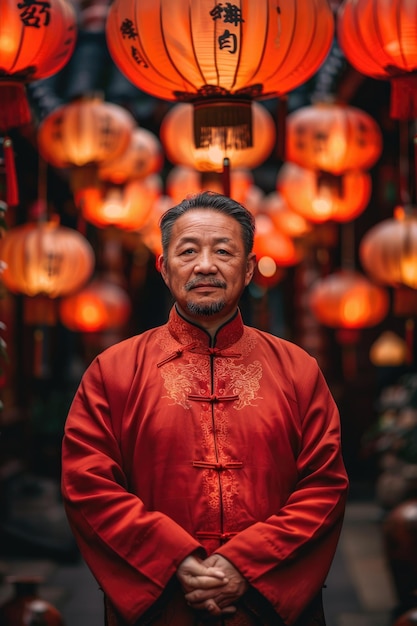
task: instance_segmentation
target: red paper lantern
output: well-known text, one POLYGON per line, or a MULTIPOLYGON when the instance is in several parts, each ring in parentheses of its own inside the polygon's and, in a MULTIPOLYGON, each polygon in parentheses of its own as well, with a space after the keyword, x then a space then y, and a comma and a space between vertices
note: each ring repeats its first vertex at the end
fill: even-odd
POLYGON ((244 143, 240 147, 237 142, 227 141, 224 146, 222 136, 216 134, 216 129, 213 130, 210 142, 200 147, 195 147, 193 133, 193 108, 191 104, 179 104, 173 107, 163 119, 160 130, 160 136, 167 157, 172 163, 192 167, 200 171, 209 171, 222 172, 224 159, 228 158, 233 168, 254 168, 261 164, 270 154, 275 142, 275 125, 272 117, 265 107, 253 101, 252 106, 252 120, 253 146, 247 147, 244 143))
POLYGON ((345 222, 355 219, 364 211, 370 199, 372 182, 369 174, 363 171, 351 170, 339 176, 324 172, 320 172, 300 167, 292 163, 285 163, 279 170, 276 183, 277 189, 285 199, 289 207, 301 216, 315 223, 321 223, 331 220, 338 222, 345 222))
POLYGON ((76 35, 76 14, 72 3, 67 0, 55 0, 45 3, 16 2, 11 0, 0 0, 0 11, 2 19, 0 25, 0 67, 2 76, 15 77, 19 81, 27 82, 49 77, 60 70, 68 61, 75 47, 76 35))
POLYGON ((52 298, 68 294, 80 288, 90 277, 94 268, 95 259, 93 249, 87 240, 78 232, 73 229, 61 226, 56 220, 42 223, 31 223, 11 228, 0 241, 0 257, 5 264, 2 279, 7 288, 13 292, 26 294, 30 296, 39 295, 46 295, 52 298))
POLYGON ((105 279, 95 279, 80 291, 61 300, 59 307, 60 318, 64 326, 75 332, 97 332, 121 327, 127 322, 131 313, 131 304, 130 299, 126 291, 118 285, 105 279))
POLYGON ((371 283, 367 278, 352 270, 341 270, 316 281, 311 288, 309 296, 309 305, 316 318, 325 326, 342 329, 357 329, 374 326, 383 320, 389 309, 389 299, 385 290, 371 283))
POLYGON ((286 159, 301 166, 306 168, 324 171, 339 175, 350 170, 362 170, 367 169, 374 165, 381 153, 382 147, 382 137, 381 132, 375 120, 365 112, 357 108, 346 105, 327 103, 320 103, 300 108, 287 116, 286 141, 286 159))
POLYGON ((130 143, 124 152, 117 157, 112 159, 108 159, 98 165, 98 177, 102 180, 108 181, 115 184, 121 184, 132 179, 142 179, 151 174, 155 174, 161 170, 163 165, 163 155, 161 143, 156 135, 148 130, 138 127, 132 133, 130 143))
POLYGON ((275 228, 271 219, 266 215, 259 214, 255 216, 255 223, 256 227, 254 241, 254 246, 253 250, 256 255, 258 264, 263 257, 268 257, 279 267, 286 267, 294 265, 299 262, 300 258, 293 241, 286 235, 275 228))
POLYGON ((312 224, 301 215, 291 209, 282 195, 276 192, 272 192, 264 198, 261 207, 261 211, 269 216, 273 222, 274 226, 279 230, 291 238, 295 238, 304 236, 312 230, 312 224))
POLYGON ((365 75, 378 79, 389 79, 391 84, 391 117, 398 119, 413 119, 417 117, 417 5, 415 0, 344 0, 337 13, 337 31, 339 44, 344 54, 353 67, 365 75))
POLYGON ((24 83, 46 78, 58 72, 69 60, 74 50, 77 32, 76 14, 72 3, 67 0, 56 0, 47 3, 35 2, 17 2, 13 0, 0 0, 0 97, 1 101, 0 114, 0 129, 3 130, 28 123, 31 117, 26 98, 24 83))
POLYGON ((365 234, 360 243, 359 248, 360 259, 365 270, 370 277, 377 282, 395 287, 404 286, 417 289, 417 217, 413 215, 407 215, 402 208, 398 206, 392 219, 383 220, 374 226, 365 234))
POLYGON ((227 3, 215 3, 211 0, 115 0, 110 6, 106 28, 107 44, 115 63, 131 82, 144 91, 164 100, 180 100, 195 103, 195 142, 198 147, 210 143, 213 127, 222 134, 225 145, 231 138, 234 143, 252 145, 250 101, 260 97, 271 97, 286 93, 303 83, 315 73, 326 57, 332 43, 334 31, 334 17, 327 0, 288 0, 283 6, 275 0, 243 0, 237 4, 227 3))
POLYGON ((160 232, 159 221, 163 214, 175 204, 170 196, 163 195, 157 199, 152 209, 152 211, 147 222, 140 231, 141 238, 146 247, 152 252, 157 259, 162 253, 161 230, 160 232))
POLYGON ((106 161, 118 158, 126 151, 130 143, 135 125, 134 119, 128 111, 118 105, 103 101, 99 98, 81 98, 57 108, 43 119, 38 128, 38 147, 43 158, 52 165, 59 168, 80 167, 92 164, 100 164, 106 161))
POLYGON ((151 175, 141 180, 132 180, 123 185, 104 185, 99 189, 87 188, 76 193, 76 202, 79 207, 84 218, 89 222, 99 227, 113 226, 125 230, 139 230, 145 225, 155 202, 162 192, 162 181, 158 175, 151 175))
MULTIPOLYGON (((67 63, 74 50, 76 38, 76 16, 72 3, 66 0, 54 0, 54 2, 17 2, 13 0, 0 0, 0 134, 6 134, 10 129, 28 124, 31 120, 31 111, 26 96, 25 83, 48 77, 57 72, 67 63)), ((19 202, 19 197, 12 142, 10 138, 5 136, 3 143, 3 150, 6 175, 6 201, 9 206, 16 206, 19 202)))

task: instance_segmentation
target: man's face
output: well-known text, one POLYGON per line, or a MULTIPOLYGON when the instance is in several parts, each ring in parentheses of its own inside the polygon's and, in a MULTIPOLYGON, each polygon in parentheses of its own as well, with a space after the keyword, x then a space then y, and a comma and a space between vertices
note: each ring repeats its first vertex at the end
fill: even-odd
POLYGON ((245 252, 241 226, 237 220, 229 216, 210 209, 193 209, 178 218, 173 227, 167 257, 161 257, 160 262, 162 276, 176 301, 180 311, 184 316, 201 324, 206 319, 210 324, 215 321, 219 325, 228 319, 235 311, 244 288, 251 280, 255 264, 255 256, 251 253, 248 257, 245 252))

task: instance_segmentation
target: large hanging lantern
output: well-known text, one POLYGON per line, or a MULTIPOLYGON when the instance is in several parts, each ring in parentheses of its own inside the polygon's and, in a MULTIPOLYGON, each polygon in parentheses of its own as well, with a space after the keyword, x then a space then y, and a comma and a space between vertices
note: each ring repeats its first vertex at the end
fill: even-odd
POLYGON ((155 134, 144 128, 138 127, 132 133, 130 143, 124 152, 117 157, 111 159, 107 159, 99 164, 98 169, 98 176, 100 180, 104 180, 116 184, 121 184, 133 179, 142 179, 151 174, 155 174, 161 170, 163 165, 163 155, 161 143, 155 134))
POLYGON ((315 282, 310 290, 309 299, 309 305, 314 315, 323 325, 340 329, 357 329, 371 327, 382 321, 389 311, 389 298, 384 289, 371 283, 368 279, 357 272, 352 270, 340 270, 315 282))
POLYGON ((265 107, 253 101, 252 106, 252 123, 253 145, 249 148, 243 141, 241 146, 237 141, 228 141, 224 144, 222 135, 214 128, 209 142, 199 147, 195 146, 193 136, 193 108, 191 104, 185 103, 174 106, 163 119, 160 130, 160 136, 167 157, 172 163, 192 167, 200 171, 215 171, 220 173, 223 169, 224 159, 228 158, 233 168, 254 168, 261 164, 270 154, 274 146, 276 133, 273 118, 265 107))
POLYGON ((16 206, 19 202, 19 197, 12 141, 8 135, 10 129, 28 124, 32 116, 26 93, 25 83, 49 77, 60 70, 68 61, 74 50, 76 38, 76 15, 72 3, 66 0, 55 0, 51 2, 18 2, 14 0, 0 0, 0 135, 4 135, 3 152, 6 175, 6 201, 9 206, 16 206))
POLYGON ((391 86, 391 117, 397 119, 413 119, 417 117, 417 3, 413 0, 344 0, 337 13, 337 26, 338 42, 345 56, 352 66, 364 75, 379 79, 389 79, 391 86))
POLYGON ((360 259, 365 270, 370 277, 377 282, 395 287, 404 286, 417 289, 417 217, 413 215, 407 215, 402 207, 397 207, 393 218, 381 221, 374 226, 365 234, 360 243, 359 249, 360 259))
MULTIPOLYGON (((190 167, 184 166, 176 166, 168 173, 166 181, 166 187, 167 193, 172 199, 172 206, 181 202, 184 198, 187 195, 204 191, 213 191, 219 193, 223 193, 223 183, 221 175, 213 172, 207 173, 200 172, 190 167)), ((249 169, 233 169, 230 173, 230 197, 239 202, 244 204, 250 187, 253 183, 253 176, 249 169)))
POLYGON ((75 332, 97 332, 121 327, 128 321, 131 311, 131 301, 126 291, 120 286, 106 279, 97 278, 87 285, 80 291, 61 300, 59 306, 60 318, 64 326, 75 332))
POLYGON ((30 223, 11 228, 0 241, 0 257, 5 264, 5 268, 2 274, 2 279, 6 287, 12 292, 25 294, 29 296, 44 295, 53 298, 68 294, 80 288, 90 277, 94 268, 95 259, 93 249, 87 240, 78 232, 71 228, 60 226, 57 220, 52 220, 48 222, 30 223))
POLYGON ((344 175, 337 176, 327 172, 311 170, 288 162, 283 164, 278 173, 276 183, 277 189, 285 199, 289 207, 301 216, 315 223, 321 223, 331 220, 338 222, 346 222, 354 219, 362 213, 368 204, 371 194, 371 176, 366 172, 355 170, 347 171, 344 175))
POLYGON ((368 169, 375 164, 381 153, 382 147, 382 136, 379 127, 374 119, 365 112, 355 107, 331 103, 320 103, 300 108, 288 115, 287 119, 286 142, 286 160, 290 161, 306 168, 324 171, 339 175, 349 170, 368 169))
POLYGON ((98 227, 112 226, 125 230, 139 230, 145 225, 155 202, 162 192, 162 181, 158 175, 151 175, 141 180, 132 180, 123 185, 104 185, 100 188, 87 188, 76 193, 76 204, 80 208, 84 219, 98 227))
POLYGON ((38 130, 38 145, 40 153, 46 162, 58 168, 80 167, 97 164, 120 157, 129 146, 135 126, 135 120, 128 111, 118 105, 104 101, 96 97, 79 99, 59 107, 45 117, 40 124, 38 130))
POLYGON ((224 142, 252 145, 250 100, 263 97, 272 97, 287 93, 310 78, 322 64, 331 46, 334 32, 334 18, 327 0, 289 0, 283 4, 280 0, 241 0, 235 3, 214 3, 210 0, 115 0, 110 7, 106 27, 107 45, 116 64, 132 83, 144 91, 164 100, 190 102, 194 104, 194 144, 199 147, 210 143, 214 127, 217 135, 222 134, 224 142))
POLYGON ((74 50, 77 32, 77 21, 73 4, 67 0, 54 0, 50 2, 18 2, 14 0, 0 0, 0 98, 1 102, 0 113, 0 128, 11 128, 29 122, 31 117, 24 87, 25 83, 49 77, 59 71, 69 60, 74 50))

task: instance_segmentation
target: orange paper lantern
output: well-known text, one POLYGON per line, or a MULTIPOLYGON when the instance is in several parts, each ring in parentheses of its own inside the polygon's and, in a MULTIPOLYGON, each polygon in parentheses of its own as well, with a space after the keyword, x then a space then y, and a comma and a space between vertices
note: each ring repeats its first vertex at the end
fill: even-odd
MULTIPOLYGON (((0 132, 6 135, 10 129, 28 124, 32 117, 30 107, 26 96, 25 83, 48 77, 57 72, 67 63, 74 50, 76 38, 76 16, 72 3, 66 0, 56 0, 52 3, 48 2, 17 2, 13 0, 0 0, 0 132)), ((19 205, 19 194, 12 142, 9 136, 5 136, 3 143, 3 151, 6 176, 6 201, 9 206, 19 205)))
POLYGON ((125 230, 139 230, 145 225, 155 202, 162 192, 162 181, 158 175, 151 175, 141 180, 132 180, 123 185, 103 185, 101 189, 88 188, 77 192, 76 201, 84 218, 89 222, 99 227, 113 226, 125 230))
POLYGON ((391 84, 391 117, 404 120, 417 118, 417 3, 413 0, 344 0, 337 13, 337 31, 339 44, 345 56, 352 66, 364 75, 379 79, 389 79, 391 84))
POLYGON ((224 144, 223 139, 214 127, 210 138, 202 147, 196 147, 194 143, 193 130, 193 108, 191 104, 179 104, 173 107, 163 119, 160 130, 160 136, 167 157, 172 163, 192 167, 200 171, 209 171, 222 172, 224 159, 228 158, 233 168, 254 168, 261 164, 270 154, 275 142, 275 125, 272 117, 265 107, 253 101, 252 106, 252 123, 253 145, 248 148, 244 142, 240 147, 238 142, 228 141, 224 144))
MULTIPOLYGON (((275 228, 271 219, 266 215, 259 214, 255 216, 255 223, 256 227, 254 241, 254 246, 253 250, 256 255, 258 266, 262 258, 267 257, 273 261, 279 267, 286 267, 294 265, 299 262, 300 258, 293 241, 286 235, 275 228)), ((266 264, 267 260, 262 263, 266 264)))
POLYGON ((1 101, 0 114, 0 129, 6 129, 28 123, 31 117, 25 91, 24 84, 49 77, 59 71, 69 60, 74 50, 77 32, 76 14, 72 3, 67 0, 55 0, 51 2, 17 2, 13 0, 0 0, 0 97, 1 101))
POLYGON ((0 0, 1 21, 0 26, 0 72, 2 76, 14 77, 18 80, 26 82, 48 77, 59 71, 68 61, 74 49, 75 45, 77 32, 76 28, 77 20, 73 4, 67 0, 55 0, 46 3, 24 2, 20 3, 10 0, 0 0))
POLYGON ((128 321, 131 311, 131 303, 127 292, 120 286, 105 279, 95 279, 80 291, 61 300, 59 307, 60 318, 64 326, 75 332, 97 332, 121 327, 128 321))
POLYGON ((193 102, 195 109, 195 146, 203 146, 215 126, 226 144, 230 140, 252 145, 250 101, 260 97, 271 97, 287 93, 304 82, 316 72, 326 57, 332 43, 334 31, 334 18, 327 0, 287 0, 284 8, 275 0, 243 0, 237 4, 225 3, 214 3, 210 0, 115 0, 110 6, 106 28, 107 45, 115 63, 131 82, 142 90, 162 99, 193 102))
POLYGON ((359 248, 360 259, 365 270, 372 279, 380 283, 396 287, 403 285, 417 290, 417 217, 413 215, 406 215, 402 208, 398 206, 392 219, 383 220, 374 226, 365 234, 360 243, 359 248))
POLYGON ((381 154, 382 146, 382 137, 381 132, 375 120, 365 112, 355 107, 330 103, 321 103, 300 108, 287 116, 286 141, 286 159, 301 166, 306 168, 324 171, 339 175, 350 170, 360 170, 367 169, 374 165, 381 154))
POLYGON ((313 313, 320 323, 333 328, 346 329, 357 329, 374 326, 383 320, 389 309, 389 299, 385 290, 371 283, 367 278, 352 270, 341 270, 316 281, 311 288, 309 296, 309 305, 313 313))
POLYGON ((276 183, 277 189, 282 195, 291 209, 308 220, 315 223, 321 223, 331 220, 338 222, 346 222, 354 219, 362 213, 368 204, 371 194, 371 178, 368 173, 356 170, 351 170, 340 176, 299 167, 293 163, 285 163, 279 170, 276 183))
POLYGON ((139 127, 133 130, 130 143, 124 152, 117 157, 112 159, 107 159, 98 166, 98 176, 101 180, 108 181, 115 184, 122 184, 131 179, 142 179, 151 174, 155 174, 161 170, 163 165, 163 155, 161 143, 156 135, 148 130, 139 127))
POLYGON ((287 93, 311 77, 323 62, 331 46, 334 29, 334 19, 327 0, 289 0, 284 8, 275 0, 242 1, 234 5, 202 0, 195 2, 191 0, 115 0, 109 10, 106 33, 109 50, 116 64, 136 86, 162 99, 171 100, 182 98, 189 100, 215 92, 219 95, 244 93, 265 96, 287 93))
POLYGON ((140 232, 142 240, 146 247, 154 254, 157 259, 162 252, 161 232, 159 225, 160 220, 163 214, 172 207, 174 206, 175 202, 173 202, 172 198, 166 195, 161 195, 156 201, 153 207, 147 223, 143 227, 140 232))
MULTIPOLYGON (((221 175, 217 173, 202 173, 190 167, 184 166, 175 166, 169 173, 166 180, 166 187, 167 193, 172 199, 172 206, 182 201, 186 195, 209 190, 219 193, 224 193, 221 175)), ((230 173, 230 197, 240 203, 244 203, 249 189, 253 182, 253 176, 249 170, 245 169, 232 169, 230 173)))
POLYGON ((130 144, 135 124, 134 119, 128 111, 118 105, 102 101, 98 98, 81 98, 57 108, 43 119, 38 128, 38 147, 43 158, 50 164, 59 168, 80 167, 92 164, 100 164, 108 160, 115 159, 122 155, 130 144))
POLYGON ((269 216, 276 228, 291 238, 296 238, 304 236, 312 230, 312 224, 300 214, 292 210, 282 195, 276 192, 270 192, 263 200, 260 210, 269 216))
POLYGON ((11 228, 0 241, 0 257, 5 264, 5 268, 2 277, 3 282, 10 291, 31 296, 38 295, 46 295, 52 298, 68 294, 80 288, 90 277, 94 268, 95 259, 93 249, 87 240, 78 232, 73 229, 61 226, 56 220, 42 223, 31 223, 11 228))

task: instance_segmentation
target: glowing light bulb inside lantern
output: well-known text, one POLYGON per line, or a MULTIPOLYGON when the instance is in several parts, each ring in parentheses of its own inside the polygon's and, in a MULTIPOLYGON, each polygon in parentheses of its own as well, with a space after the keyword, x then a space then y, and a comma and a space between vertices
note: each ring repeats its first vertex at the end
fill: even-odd
POLYGON ((225 157, 225 151, 217 144, 211 145, 208 149, 207 153, 207 157, 210 163, 215 164, 213 165, 221 166, 225 157))
POLYGON ((327 218, 331 216, 333 211, 333 202, 330 194, 321 188, 319 196, 313 199, 312 204, 313 209, 316 215, 322 218, 327 218))
POLYGON ((121 192, 119 189, 114 189, 109 191, 106 198, 104 202, 103 201, 102 213, 106 219, 110 221, 115 220, 125 215, 127 211, 126 207, 124 205, 121 192))
POLYGON ((356 298, 348 298, 343 306, 343 317, 347 326, 355 326, 359 320, 363 317, 364 311, 364 307, 360 299, 356 298))
POLYGON ((417 284, 417 266, 415 256, 409 255, 405 255, 401 261, 401 272, 402 282, 406 285, 410 286, 414 288, 417 284))
POLYGON ((328 155, 337 162, 338 161, 343 158, 346 152, 347 147, 347 143, 345 138, 345 134, 342 132, 336 132, 330 136, 329 141, 329 146, 328 155))
POLYGON ((16 47, 16 43, 14 37, 10 36, 8 36, 7 32, 3 32, 0 38, 0 54, 5 54, 8 52, 13 51, 16 47))
POLYGON ((80 311, 80 318, 82 323, 84 327, 90 331, 96 330, 100 328, 102 321, 102 313, 99 309, 97 302, 91 300, 90 302, 86 302, 80 311))
POLYGON ((258 264, 258 269, 261 275, 267 278, 273 277, 277 270, 277 265, 272 257, 264 256, 259 259, 258 264))

